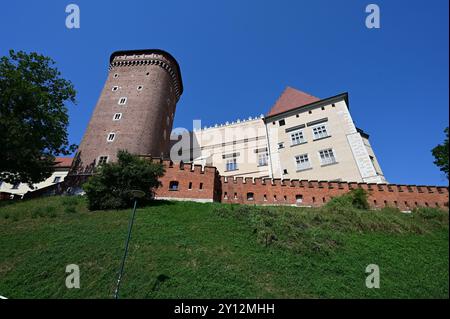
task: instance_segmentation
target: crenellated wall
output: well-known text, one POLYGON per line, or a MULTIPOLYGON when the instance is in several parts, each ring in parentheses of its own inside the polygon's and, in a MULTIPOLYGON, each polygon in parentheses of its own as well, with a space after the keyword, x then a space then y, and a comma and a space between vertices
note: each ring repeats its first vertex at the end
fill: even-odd
POLYGON ((153 161, 160 162, 164 165, 165 171, 165 175, 160 180, 162 185, 156 190, 155 195, 157 199, 193 200, 191 201, 207 202, 220 201, 220 177, 215 167, 211 167, 191 164, 175 163, 169 160, 165 160, 153 159, 153 161), (178 184, 176 190, 170 187, 170 182, 177 182, 178 184))
POLYGON ((397 207, 404 212, 417 207, 448 207, 449 196, 447 187, 386 184, 341 182, 308 180, 287 180, 264 178, 246 178, 238 177, 234 179, 220 176, 215 167, 178 163, 166 160, 152 159, 162 162, 166 171, 165 175, 161 178, 162 186, 156 190, 156 198, 163 199, 191 200, 205 202, 219 201, 225 203, 253 204, 262 205, 291 205, 319 207, 334 197, 345 194, 353 189, 364 188, 369 194, 369 204, 374 208, 381 208, 386 206, 397 207), (170 182, 178 182, 178 189, 170 189, 170 182))
POLYGON ((265 205, 286 205, 313 206, 317 207, 322 205, 334 197, 342 195, 353 189, 362 188, 366 190, 369 194, 369 204, 374 208, 381 208, 387 206, 397 207, 401 210, 406 211, 418 207, 443 207, 448 206, 448 187, 407 185, 335 182, 321 181, 266 179, 257 178, 253 179, 249 178, 243 179, 239 178, 232 180, 221 176, 222 194, 221 202, 232 203, 252 204, 265 205))

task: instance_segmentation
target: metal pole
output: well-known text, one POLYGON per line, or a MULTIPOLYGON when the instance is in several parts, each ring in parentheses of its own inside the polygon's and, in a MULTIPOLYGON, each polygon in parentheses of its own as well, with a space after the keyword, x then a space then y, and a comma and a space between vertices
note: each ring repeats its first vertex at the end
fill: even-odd
POLYGON ((119 290, 122 277, 126 258, 128 250, 129 241, 131 236, 131 232, 135 216, 136 207, 137 203, 137 198, 135 198, 134 206, 132 216, 130 222, 129 220, 128 234, 126 242, 124 255, 122 261, 116 288, 115 293, 115 299, 118 299, 119 290))

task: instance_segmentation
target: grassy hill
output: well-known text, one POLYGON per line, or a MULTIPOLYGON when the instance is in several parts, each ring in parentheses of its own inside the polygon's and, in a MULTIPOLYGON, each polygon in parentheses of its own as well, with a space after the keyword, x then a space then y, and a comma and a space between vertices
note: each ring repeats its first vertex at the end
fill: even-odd
MULTIPOLYGON (((415 211, 411 214, 404 214, 392 209, 374 212, 342 209, 313 209, 289 207, 258 207, 180 202, 160 202, 138 209, 121 289, 121 298, 448 298, 449 260, 448 213, 431 209, 415 211), (365 288, 365 267, 370 264, 378 264, 381 275, 381 289, 365 288)), ((124 246, 130 210, 89 212, 86 208, 85 199, 72 197, 52 197, 14 203, 0 203, 0 295, 10 298, 112 298, 124 246), (78 264, 81 271, 81 289, 67 289, 65 285, 65 269, 67 264, 78 264)))

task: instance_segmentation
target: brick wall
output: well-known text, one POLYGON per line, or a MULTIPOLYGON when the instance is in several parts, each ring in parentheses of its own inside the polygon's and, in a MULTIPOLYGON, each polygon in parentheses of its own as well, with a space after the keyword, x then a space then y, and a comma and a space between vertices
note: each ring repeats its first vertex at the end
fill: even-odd
POLYGON ((294 205, 319 207, 334 197, 344 194, 355 188, 364 188, 369 194, 369 204, 374 208, 381 208, 387 206, 397 207, 404 211, 419 207, 448 207, 449 196, 447 187, 386 184, 374 184, 320 181, 270 179, 254 178, 228 178, 219 175, 215 167, 178 163, 166 160, 162 162, 166 170, 165 175, 161 178, 162 186, 156 190, 156 197, 162 199, 192 200, 206 202, 218 201, 228 203, 267 205, 294 205), (178 182, 177 187, 171 187, 171 182, 178 182))
POLYGON ((181 163, 174 163, 168 160, 161 161, 162 162, 166 171, 165 175, 160 180, 162 184, 161 187, 156 190, 156 198, 161 199, 166 199, 191 200, 205 202, 220 201, 220 177, 215 167, 211 167, 198 165, 185 164, 181 163), (178 183, 176 188, 171 183, 178 183))
POLYGON ((376 184, 337 182, 297 180, 263 179, 257 178, 253 179, 249 178, 244 179, 240 178, 234 180, 221 177, 222 191, 222 202, 231 203, 235 203, 267 205, 296 205, 313 206, 317 207, 322 205, 334 197, 344 194, 351 190, 359 187, 365 189, 369 194, 369 204, 374 208, 381 208, 387 206, 397 207, 402 210, 409 210, 415 207, 443 207, 448 206, 448 187, 427 186, 382 184, 376 184))

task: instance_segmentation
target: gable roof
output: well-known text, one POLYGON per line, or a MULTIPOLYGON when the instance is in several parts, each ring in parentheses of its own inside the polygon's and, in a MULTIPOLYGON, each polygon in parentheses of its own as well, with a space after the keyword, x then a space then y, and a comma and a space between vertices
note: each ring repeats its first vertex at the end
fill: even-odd
POLYGON ((316 102, 320 100, 319 98, 313 96, 299 90, 290 87, 286 87, 286 88, 275 103, 270 110, 265 116, 271 116, 288 111, 289 110, 296 108, 316 102))

